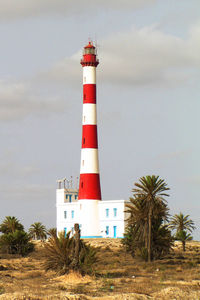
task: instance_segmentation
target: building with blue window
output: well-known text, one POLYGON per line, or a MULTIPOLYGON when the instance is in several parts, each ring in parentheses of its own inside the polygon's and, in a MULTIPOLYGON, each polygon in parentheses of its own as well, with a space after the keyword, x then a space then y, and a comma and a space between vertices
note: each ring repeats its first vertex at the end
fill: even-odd
MULTIPOLYGON (((100 236, 106 238, 123 238, 126 224, 127 214, 125 211, 125 205, 130 202, 126 200, 102 200, 98 202, 98 208, 99 228, 100 236)), ((73 228, 75 223, 79 223, 80 229, 81 230, 81 220, 83 220, 81 203, 78 200, 78 190, 71 188, 67 188, 59 186, 56 192, 57 221, 57 232, 65 230, 66 234, 70 230, 73 234, 73 228)))

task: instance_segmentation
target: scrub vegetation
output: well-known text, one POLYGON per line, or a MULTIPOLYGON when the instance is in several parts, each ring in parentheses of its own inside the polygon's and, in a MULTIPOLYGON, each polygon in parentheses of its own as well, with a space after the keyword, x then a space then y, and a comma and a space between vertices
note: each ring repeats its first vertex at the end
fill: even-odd
POLYGON ((0 287, 0 299, 39 299, 128 299, 176 299, 200 299, 200 257, 200 242, 193 242, 191 233, 195 229, 194 222, 186 215, 182 213, 170 217, 169 210, 166 199, 169 189, 165 181, 153 175, 140 178, 132 190, 133 194, 126 208, 129 216, 124 239, 80 239, 80 232, 78 223, 74 225, 75 232, 73 236, 69 233, 61 232, 57 235, 55 227, 47 230, 42 223, 36 222, 31 225, 28 232, 25 232, 24 227, 16 217, 7 216, 0 226, 0 276, 1 280, 0 287))
POLYGON ((95 299, 95 297, 104 297, 103 299, 142 299, 200 299, 200 261, 199 257, 200 251, 200 243, 192 241, 186 242, 186 252, 183 251, 181 242, 176 241, 169 254, 162 259, 152 261, 151 264, 140 259, 132 256, 123 246, 120 239, 111 239, 101 239, 85 240, 86 244, 98 249, 96 256, 97 260, 92 264, 91 273, 83 276, 80 272, 71 270, 63 276, 52 270, 45 271, 44 264, 46 260, 46 252, 45 247, 46 241, 33 241, 36 249, 25 257, 17 255, 5 254, 0 254, 0 276, 1 280, 0 287, 1 297, 8 297, 2 299, 39 299, 75 299, 75 294, 78 299, 95 299))

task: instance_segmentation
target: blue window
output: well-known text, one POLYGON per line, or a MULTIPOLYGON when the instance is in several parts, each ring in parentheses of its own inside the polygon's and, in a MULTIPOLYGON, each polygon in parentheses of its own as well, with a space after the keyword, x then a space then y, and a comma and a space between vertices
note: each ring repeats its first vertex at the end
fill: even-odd
POLYGON ((74 210, 72 210, 71 213, 71 217, 73 220, 74 216, 74 210))
POLYGON ((67 232, 67 228, 66 227, 64 229, 65 235, 66 237, 67 232))
POLYGON ((75 195, 75 200, 77 200, 78 196, 79 195, 75 195))
POLYGON ((106 217, 109 217, 109 209, 107 207, 106 212, 106 217))
POLYGON ((72 202, 72 195, 68 194, 66 194, 66 200, 69 200, 69 202, 72 202))
POLYGON ((117 215, 117 208, 113 208, 113 213, 115 218, 117 215))
POLYGON ((106 226, 106 235, 109 235, 109 226, 106 226))
POLYGON ((116 238, 117 236, 117 226, 113 226, 113 237, 116 238))
POLYGON ((66 220, 67 216, 67 211, 64 211, 64 217, 66 220))

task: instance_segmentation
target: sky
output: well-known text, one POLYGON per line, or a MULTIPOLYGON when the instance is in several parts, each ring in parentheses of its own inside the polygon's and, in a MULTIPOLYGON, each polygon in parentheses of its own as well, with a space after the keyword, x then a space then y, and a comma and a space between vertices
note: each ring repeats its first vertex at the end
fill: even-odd
POLYGON ((83 48, 90 38, 96 43, 100 62, 97 71, 98 131, 101 186, 103 199, 128 199, 132 194, 133 185, 143 176, 156 174, 163 178, 170 189, 168 203, 171 215, 181 213, 188 215, 195 223, 197 228, 194 232, 194 239, 200 240, 200 200, 199 196, 200 178, 200 139, 198 133, 199 126, 200 94, 200 0, 167 0, 84 0, 67 1, 63 0, 0 0, 0 37, 1 41, 0 54, 0 199, 1 203, 0 222, 8 215, 15 216, 28 228, 33 222, 43 222, 47 228, 56 226, 56 179, 73 176, 74 186, 80 171, 82 97, 82 69, 80 62, 83 48))

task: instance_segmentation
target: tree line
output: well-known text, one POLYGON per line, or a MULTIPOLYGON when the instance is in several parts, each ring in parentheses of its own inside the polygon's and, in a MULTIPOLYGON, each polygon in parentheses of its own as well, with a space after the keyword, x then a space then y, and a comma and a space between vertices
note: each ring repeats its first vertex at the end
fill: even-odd
MULTIPOLYGON (((130 199, 130 203, 126 205, 126 211, 128 214, 126 229, 122 243, 127 252, 131 253, 133 257, 140 257, 149 262, 156 259, 159 259, 169 253, 173 246, 175 240, 181 241, 183 251, 185 251, 186 242, 192 239, 191 233, 195 229, 194 222, 186 215, 182 213, 176 214, 172 217, 170 217, 168 205, 166 199, 169 196, 168 191, 170 190, 165 181, 157 176, 153 175, 149 176, 141 177, 138 182, 134 184, 132 191, 133 195, 130 199)), ((34 244, 31 240, 45 240, 43 253, 45 258, 44 267, 47 270, 52 269, 61 274, 65 273, 72 269, 78 270, 84 273, 88 273, 92 271, 92 266, 96 260, 96 256, 98 249, 86 244, 80 237, 79 224, 74 224, 75 234, 71 237, 71 232, 67 233, 63 232, 57 233, 56 228, 47 229, 41 222, 32 223, 27 233, 24 229, 24 227, 16 217, 8 215, 0 225, 0 253, 17 254, 24 256, 34 250, 34 244)))

